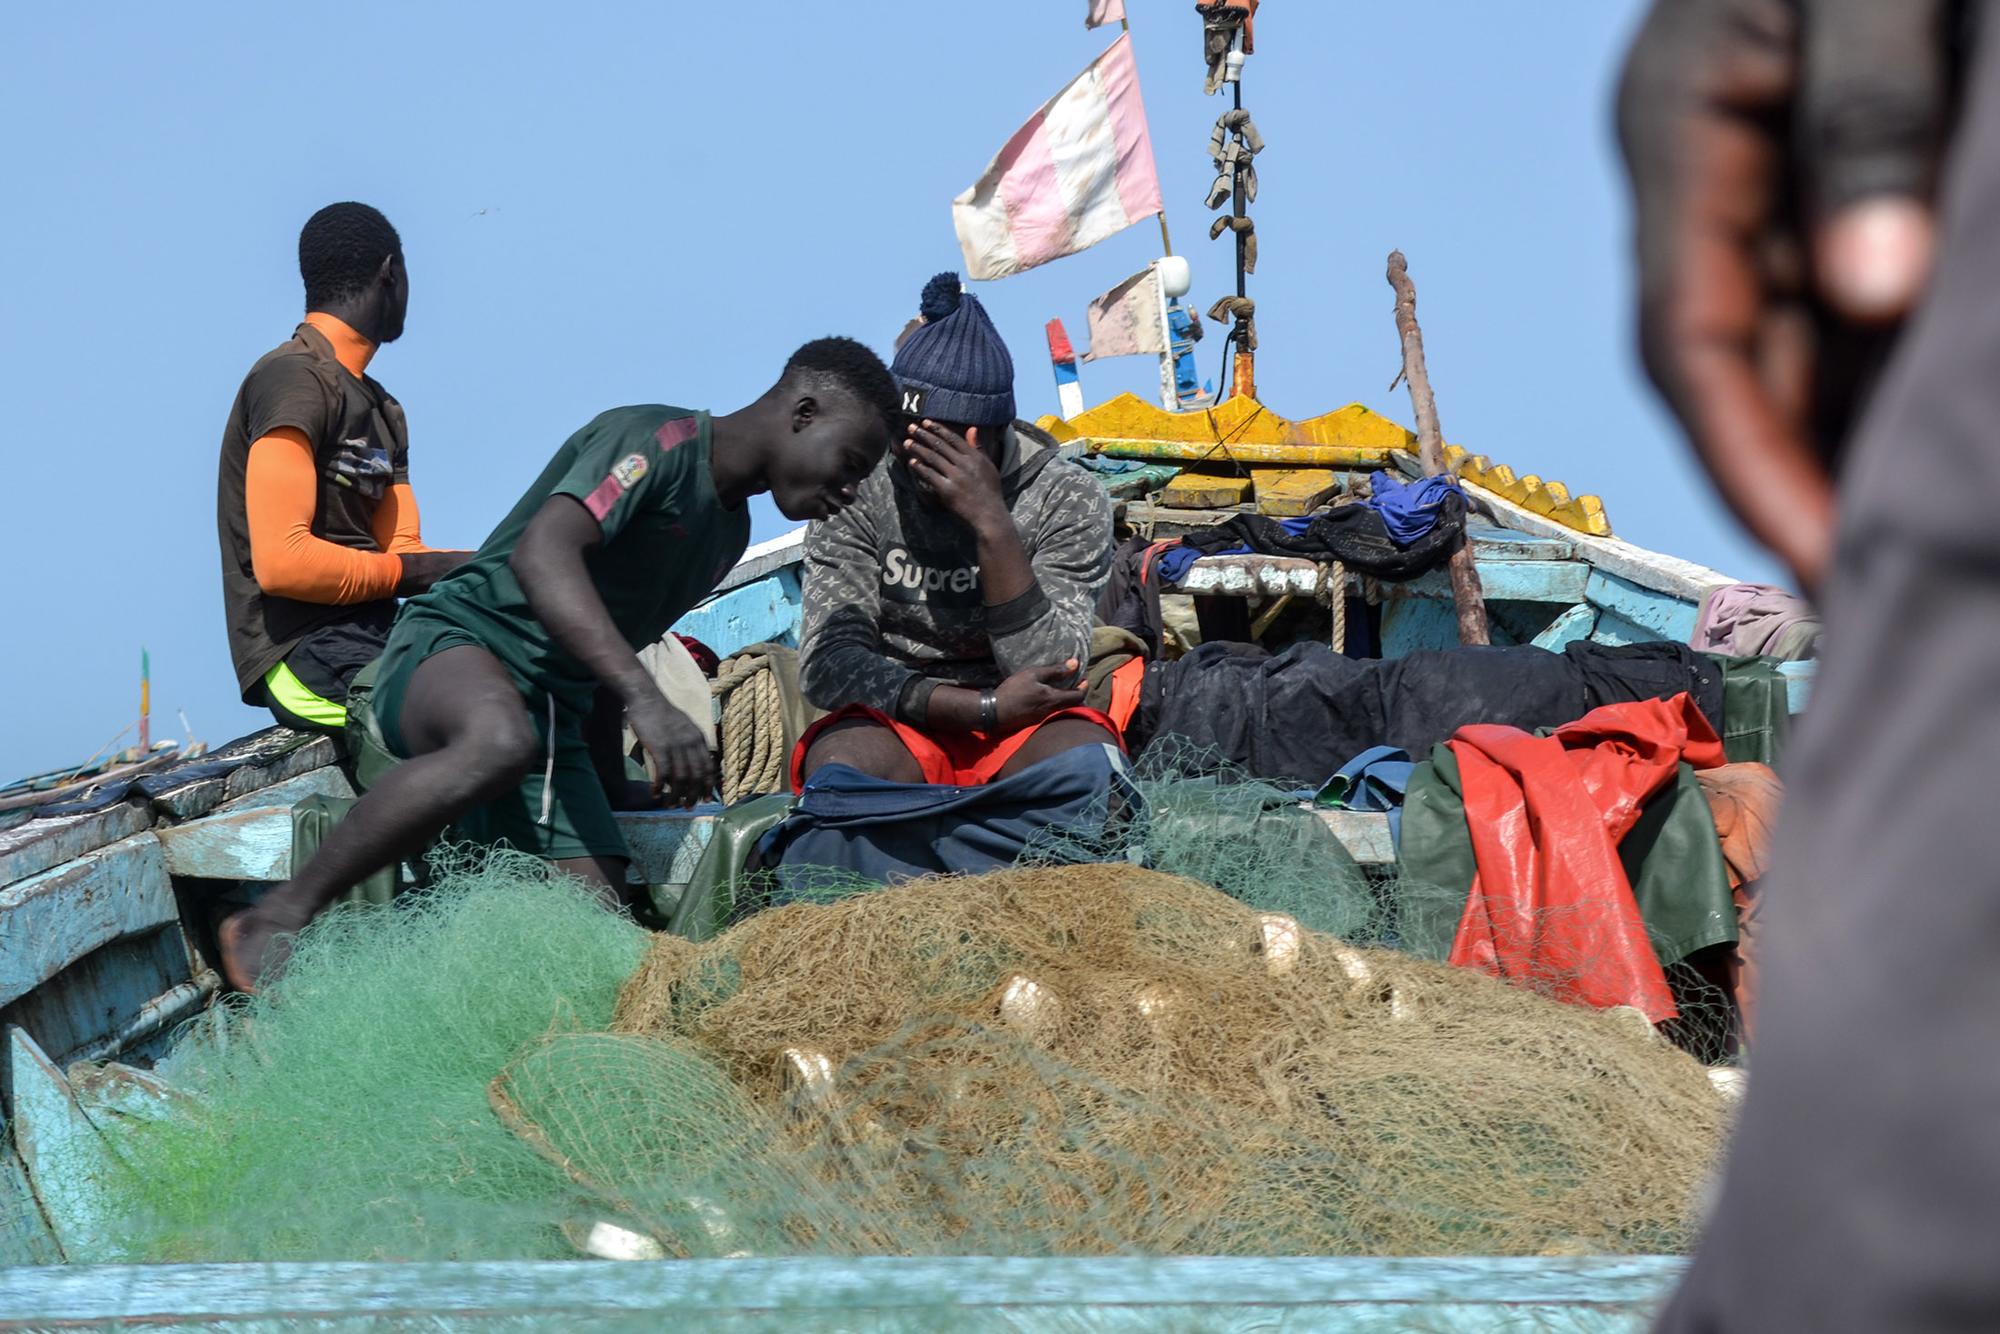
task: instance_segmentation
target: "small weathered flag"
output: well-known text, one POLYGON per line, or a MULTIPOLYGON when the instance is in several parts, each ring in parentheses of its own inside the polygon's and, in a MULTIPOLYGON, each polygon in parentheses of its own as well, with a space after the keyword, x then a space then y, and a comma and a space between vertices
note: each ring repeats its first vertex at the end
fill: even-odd
POLYGON ((1057 318, 1048 321, 1045 330, 1057 387, 1062 417, 1067 420, 1083 412, 1083 402, 1075 352, 1061 320, 1057 318))
POLYGON ((1091 346, 1082 359, 1095 360, 1116 356, 1166 353, 1168 349, 1168 334, 1162 323, 1162 300, 1155 271, 1151 265, 1090 302, 1087 315, 1091 346))
POLYGON ((1086 29, 1093 29, 1104 24, 1114 22, 1121 22, 1126 18, 1124 0, 1089 0, 1089 10, 1086 20, 1086 29))
POLYGON ((1163 209, 1161 192, 1129 35, 1121 35, 1096 61, 1046 104, 1007 143, 976 182, 953 201, 953 218, 970 278, 998 279, 1084 249, 1163 209))

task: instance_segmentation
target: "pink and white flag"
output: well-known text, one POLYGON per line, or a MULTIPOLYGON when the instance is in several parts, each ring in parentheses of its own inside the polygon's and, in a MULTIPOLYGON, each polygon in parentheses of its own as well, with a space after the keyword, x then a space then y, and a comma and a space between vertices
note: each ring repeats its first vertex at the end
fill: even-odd
POLYGON ((998 279, 1087 248, 1164 208, 1129 35, 1121 35, 1096 61, 1039 110, 1005 145, 976 183, 953 200, 954 223, 971 279, 998 279))
POLYGON ((1106 23, 1121 22, 1126 18, 1124 0, 1089 0, 1089 8, 1086 20, 1086 29, 1093 29, 1106 23))

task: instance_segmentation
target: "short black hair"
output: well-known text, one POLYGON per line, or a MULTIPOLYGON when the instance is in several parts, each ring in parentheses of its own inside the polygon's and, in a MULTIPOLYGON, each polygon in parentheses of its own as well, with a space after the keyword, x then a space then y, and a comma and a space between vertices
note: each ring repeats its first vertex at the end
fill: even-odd
POLYGON ((308 309, 317 309, 361 293, 375 277, 385 258, 402 255, 399 235, 381 211, 361 203, 349 201, 324 206, 309 218, 299 236, 299 261, 308 309))
POLYGON ((829 387, 845 393, 880 414, 887 429, 894 433, 900 421, 901 394, 894 376, 876 353, 861 342, 848 337, 832 336, 807 342, 792 354, 785 367, 784 379, 818 387, 829 387))

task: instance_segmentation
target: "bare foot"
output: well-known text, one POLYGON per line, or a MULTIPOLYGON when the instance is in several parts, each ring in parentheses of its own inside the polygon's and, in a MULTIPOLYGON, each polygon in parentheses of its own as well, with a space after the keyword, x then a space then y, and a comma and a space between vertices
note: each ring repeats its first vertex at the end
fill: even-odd
POLYGON ((294 930, 266 920, 252 907, 231 915, 219 924, 217 933, 222 974, 231 986, 247 994, 257 994, 260 983, 275 979, 289 959, 294 930))

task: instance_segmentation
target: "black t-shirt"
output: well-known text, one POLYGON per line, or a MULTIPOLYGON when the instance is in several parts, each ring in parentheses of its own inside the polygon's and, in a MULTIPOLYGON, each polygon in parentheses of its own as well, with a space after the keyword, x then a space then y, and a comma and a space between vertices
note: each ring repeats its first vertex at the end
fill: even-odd
POLYGON ((259 587, 253 569, 244 489, 251 443, 281 427, 299 429, 311 444, 319 480, 312 534, 327 541, 359 550, 381 551, 372 524, 386 486, 408 482, 407 426, 401 406, 373 378, 352 375, 339 364, 326 337, 303 322, 290 339, 258 360, 245 379, 232 405, 220 450, 217 515, 225 611, 232 659, 245 703, 262 703, 261 680, 308 633, 334 623, 385 626, 394 610, 394 598, 349 605, 318 604, 267 594, 259 587), (357 468, 365 474, 370 462, 387 465, 388 476, 353 484, 357 468))

